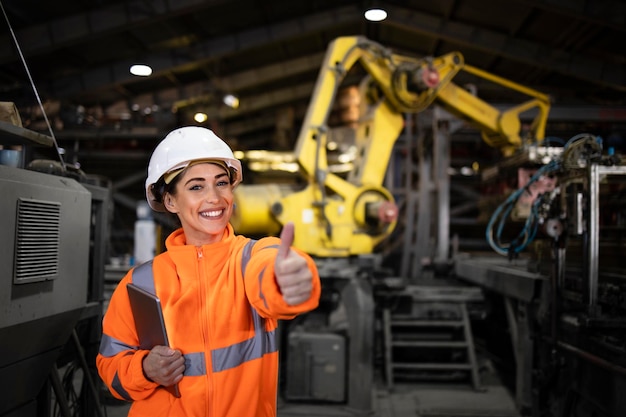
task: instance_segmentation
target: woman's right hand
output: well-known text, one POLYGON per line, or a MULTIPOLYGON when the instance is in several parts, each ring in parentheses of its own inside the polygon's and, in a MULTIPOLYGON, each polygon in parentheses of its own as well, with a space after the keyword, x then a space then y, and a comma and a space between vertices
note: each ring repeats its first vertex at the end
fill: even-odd
POLYGON ((181 380, 185 369, 184 358, 181 352, 165 346, 156 346, 144 357, 143 364, 144 375, 150 380, 164 386, 169 386, 173 385, 181 380))

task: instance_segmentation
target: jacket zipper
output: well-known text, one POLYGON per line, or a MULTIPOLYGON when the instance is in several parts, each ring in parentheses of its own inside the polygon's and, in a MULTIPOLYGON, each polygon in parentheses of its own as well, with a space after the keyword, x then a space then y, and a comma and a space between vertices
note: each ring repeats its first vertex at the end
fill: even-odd
MULTIPOLYGON (((202 324, 202 330, 203 344, 206 351, 210 352, 209 340, 210 336, 208 309, 205 303, 207 288, 205 288, 204 272, 204 258, 202 248, 198 246, 197 250, 198 264, 199 295, 200 315, 200 321, 202 324)), ((213 391, 212 378, 210 371, 211 367, 211 363, 207 362, 206 365, 207 401, 207 416, 212 416, 211 407, 212 403, 211 399, 213 391)))

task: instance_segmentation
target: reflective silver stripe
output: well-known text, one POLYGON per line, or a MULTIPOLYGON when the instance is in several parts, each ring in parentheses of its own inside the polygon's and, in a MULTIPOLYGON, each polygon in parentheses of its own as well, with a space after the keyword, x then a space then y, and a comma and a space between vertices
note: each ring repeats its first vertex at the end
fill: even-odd
POLYGON ((131 350, 138 350, 140 347, 126 344, 121 341, 114 338, 105 334, 103 334, 101 338, 99 349, 99 353, 105 357, 111 357, 116 355, 124 351, 131 350))
POLYGON ((269 308, 268 304, 263 292, 262 291, 262 286, 263 276, 265 272, 265 268, 263 268, 260 273, 258 277, 259 293, 259 298, 263 301, 265 308, 269 308))
POLYGON ((185 364, 184 376, 197 376, 206 375, 206 369, 205 356, 203 352, 195 352, 195 353, 184 354, 185 364))
POLYGON ((114 376, 113 380, 111 384, 111 388, 123 398, 128 401, 132 401, 131 397, 128 393, 123 387, 119 379, 118 373, 116 372, 114 376))
POLYGON ((251 252, 253 247, 256 242, 256 240, 252 239, 251 240, 247 242, 244 248, 242 256, 241 263, 242 275, 245 276, 245 271, 249 260, 251 256, 251 252))
MULTIPOLYGON (((265 272, 265 268, 263 268, 258 277, 259 293, 259 298, 263 301, 265 308, 269 308, 267 301, 262 291, 262 285, 263 277, 265 272)), ((263 248, 263 249, 274 248, 278 249, 280 247, 277 245, 270 245, 268 246, 263 248)))
POLYGON ((263 328, 261 331, 256 328, 254 337, 245 341, 220 349, 216 349, 211 352, 213 367, 213 372, 218 372, 227 370, 238 366, 248 361, 261 358, 265 354, 272 353, 277 351, 277 344, 275 338, 275 331, 268 332, 263 328))
MULTIPOLYGON (((233 368, 244 363, 244 362, 262 357, 265 353, 271 353, 276 351, 275 332, 262 332, 264 335, 257 336, 240 343, 212 351, 213 368, 213 372, 217 372, 233 368), (263 340, 259 343, 259 339, 263 340), (262 347, 265 343, 265 348, 262 347)), ((184 376, 199 376, 206 375, 206 366, 204 354, 203 352, 184 354, 185 364, 184 376)))
POLYGON ((132 282, 137 285, 149 292, 153 294, 156 294, 152 268, 153 261, 150 260, 134 268, 132 272, 132 282))

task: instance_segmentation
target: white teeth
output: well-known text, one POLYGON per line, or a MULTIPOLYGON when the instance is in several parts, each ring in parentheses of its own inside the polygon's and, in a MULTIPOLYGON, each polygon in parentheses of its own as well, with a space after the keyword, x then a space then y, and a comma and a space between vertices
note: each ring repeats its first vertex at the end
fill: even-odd
POLYGON ((203 212, 202 211, 201 216, 206 217, 216 217, 221 215, 223 211, 224 210, 217 210, 215 211, 203 212))

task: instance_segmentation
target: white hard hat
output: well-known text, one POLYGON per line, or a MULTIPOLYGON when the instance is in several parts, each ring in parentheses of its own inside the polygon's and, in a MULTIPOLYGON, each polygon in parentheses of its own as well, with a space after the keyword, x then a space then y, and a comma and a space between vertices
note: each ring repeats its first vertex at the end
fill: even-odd
POLYGON ((176 129, 169 133, 157 146, 153 152, 148 165, 148 174, 145 184, 147 201, 151 208, 156 211, 166 212, 166 210, 161 201, 157 201, 156 197, 153 193, 152 186, 164 175, 173 171, 179 171, 187 167, 191 162, 204 160, 213 161, 222 161, 232 173, 231 178, 233 187, 242 181, 242 171, 241 162, 235 158, 230 147, 211 130, 197 126, 189 126, 176 129))

